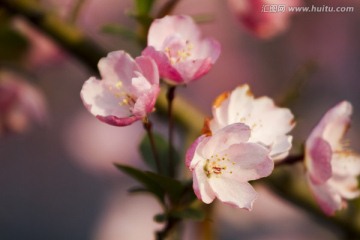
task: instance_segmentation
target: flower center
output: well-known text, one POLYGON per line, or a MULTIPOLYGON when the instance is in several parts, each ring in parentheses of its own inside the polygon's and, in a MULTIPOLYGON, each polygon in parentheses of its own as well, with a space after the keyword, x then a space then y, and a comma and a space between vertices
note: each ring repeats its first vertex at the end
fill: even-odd
POLYGON ((185 46, 182 44, 177 43, 173 44, 170 45, 165 48, 165 53, 170 61, 171 64, 173 65, 177 63, 182 62, 186 60, 191 56, 191 52, 193 48, 193 44, 191 44, 188 40, 185 42, 185 46))
POLYGON ((225 171, 227 170, 229 165, 234 165, 237 163, 231 161, 226 154, 222 156, 220 156, 217 154, 213 155, 210 158, 206 159, 206 162, 203 169, 207 177, 209 178, 212 176, 219 177, 225 172, 232 174, 232 171, 225 171))
POLYGON ((134 97, 124 90, 122 81, 118 81, 115 85, 115 89, 113 86, 109 86, 109 90, 112 92, 115 97, 119 99, 118 105, 119 104, 121 106, 127 105, 130 107, 132 107, 135 103, 136 102, 134 97))

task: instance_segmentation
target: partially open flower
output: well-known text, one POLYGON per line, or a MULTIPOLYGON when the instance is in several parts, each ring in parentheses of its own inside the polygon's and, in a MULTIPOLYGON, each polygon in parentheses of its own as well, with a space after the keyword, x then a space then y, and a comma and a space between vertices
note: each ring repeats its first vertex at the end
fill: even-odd
POLYGON ((186 153, 186 163, 188 167, 193 173, 193 186, 195 193, 199 199, 206 203, 211 203, 216 197, 221 201, 240 208, 251 210, 253 203, 257 197, 257 193, 247 181, 255 180, 267 176, 272 172, 274 165, 273 161, 268 156, 269 150, 260 144, 248 142, 250 135, 250 127, 240 123, 235 123, 217 131, 214 135, 210 136, 203 135, 196 140, 186 153))
POLYGON ((228 0, 230 8, 235 14, 238 20, 250 31, 256 36, 264 39, 273 37, 278 34, 284 31, 288 27, 289 23, 289 19, 293 12, 289 11, 288 7, 299 6, 302 0, 228 0))
POLYGON ((352 107, 349 102, 343 101, 328 111, 311 133, 306 142, 305 162, 307 169, 307 177, 309 185, 317 201, 322 209, 326 214, 331 215, 336 211, 346 207, 346 199, 352 199, 358 197, 360 194, 358 187, 357 178, 360 174, 360 156, 347 149, 343 140, 343 136, 348 128, 350 121, 350 116, 352 112, 352 107))
POLYGON ((45 122, 46 118, 46 107, 45 100, 42 94, 38 89, 24 81, 18 76, 9 72, 1 72, 0 75, 0 135, 8 133, 19 133, 25 131, 30 126, 33 121, 40 124, 45 122))
POLYGON ((250 127, 251 131, 249 142, 259 143, 270 149, 270 157, 274 160, 281 160, 287 156, 292 145, 292 137, 287 134, 291 131, 295 124, 293 115, 289 109, 277 107, 274 103, 273 100, 267 97, 254 98, 248 85, 243 85, 238 87, 230 93, 224 93, 217 98, 213 105, 213 118, 209 123, 210 132, 215 132, 224 127, 234 123, 243 123, 250 127))
POLYGON ((100 60, 98 65, 102 80, 100 81, 93 77, 86 81, 83 86, 81 92, 81 97, 85 105, 90 112, 100 120, 111 125, 118 126, 124 126, 129 125, 138 120, 142 119, 152 112, 158 95, 160 90, 159 85, 159 74, 155 63, 150 57, 137 57, 135 60, 129 55, 123 51, 116 51, 108 54, 108 56, 100 60))
POLYGON ((149 56, 154 59, 158 66, 161 77, 173 84, 186 84, 201 77, 209 71, 219 56, 220 54, 220 46, 218 42, 213 39, 201 37, 200 31, 190 16, 167 16, 163 18, 154 20, 154 21, 150 27, 148 35, 148 47, 141 53, 145 56, 149 56))

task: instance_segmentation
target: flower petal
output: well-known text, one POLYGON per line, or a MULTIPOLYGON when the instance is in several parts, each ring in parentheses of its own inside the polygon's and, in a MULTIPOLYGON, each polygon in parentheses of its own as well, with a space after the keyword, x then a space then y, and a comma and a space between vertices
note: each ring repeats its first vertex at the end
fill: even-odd
POLYGON ((308 174, 308 177, 307 177, 310 188, 314 195, 316 200, 323 211, 328 215, 334 215, 335 212, 343 207, 343 202, 339 194, 338 194, 330 187, 326 184, 314 184, 311 177, 308 174))
POLYGON ((148 46, 153 46, 157 50, 164 50, 163 44, 169 36, 174 35, 180 35, 183 39, 192 40, 196 40, 200 38, 200 32, 198 28, 194 22, 191 17, 183 15, 179 15, 177 16, 166 16, 163 18, 154 20, 149 30, 148 37, 148 46))
POLYGON ((284 135, 280 136, 278 136, 275 141, 271 147, 270 157, 275 161, 281 160, 287 157, 292 146, 292 136, 284 135))
POLYGON ((159 51, 155 50, 155 48, 151 46, 147 46, 143 51, 141 55, 151 57, 156 63, 158 67, 160 74, 162 78, 166 78, 165 80, 171 81, 169 82, 171 83, 181 83, 183 79, 178 70, 174 68, 174 67, 170 62, 168 58, 165 54, 164 52, 159 51))
POLYGON ((221 152, 230 146, 234 144, 245 142, 249 139, 250 135, 250 130, 248 126, 244 124, 240 123, 236 123, 225 127, 221 129, 209 138, 209 140, 202 150, 202 155, 208 157, 210 157, 215 151, 217 152, 221 152))
POLYGON ((212 202, 214 200, 215 196, 215 195, 208 182, 208 179, 204 171, 204 166, 201 164, 197 164, 193 172, 193 188, 196 195, 198 199, 202 200, 203 202, 208 204, 212 202))
POLYGON ((196 139, 191 145, 187 151, 186 154, 185 159, 186 166, 191 170, 196 166, 199 161, 203 160, 203 158, 196 153, 197 149, 200 144, 204 144, 207 140, 205 140, 206 136, 204 135, 202 135, 196 139))
POLYGON ((314 129, 309 136, 308 141, 312 141, 313 138, 321 137, 325 139, 331 146, 334 151, 341 150, 342 146, 341 145, 341 140, 347 129, 350 122, 350 117, 352 113, 352 106, 348 101, 343 101, 338 104, 334 107, 329 110, 323 117, 319 123, 314 129))
POLYGON ((327 181, 332 175, 332 169, 331 165, 332 151, 331 146, 327 142, 320 138, 315 138, 311 143, 306 145, 306 149, 307 149, 305 161, 312 181, 316 184, 321 184, 327 181))
POLYGON ((253 143, 241 143, 232 145, 227 149, 218 155, 226 155, 229 160, 229 163, 224 162, 224 164, 227 164, 226 170, 221 177, 234 179, 240 182, 246 182, 264 177, 269 176, 273 170, 274 166, 274 162, 268 157, 269 151, 268 149, 259 144, 253 143))
POLYGON ((156 64, 151 57, 140 56, 135 59, 135 61, 141 70, 142 75, 144 76, 151 85, 155 84, 159 84, 159 74, 158 69, 156 64))
POLYGON ((135 63, 135 62, 130 55, 123 51, 115 51, 109 53, 106 58, 99 59, 98 67, 103 80, 108 81, 115 84, 120 80, 124 85, 124 87, 129 87, 131 84, 131 78, 136 77, 135 72, 139 72, 140 70, 135 63))
POLYGON ((119 99, 110 91, 108 86, 102 81, 100 81, 93 77, 85 82, 82 88, 81 93, 81 97, 85 105, 90 112, 95 116, 104 116, 102 117, 111 116, 115 116, 119 118, 127 117, 131 115, 128 107, 123 106, 119 103, 119 99))
POLYGON ((256 199, 258 194, 256 192, 250 184, 246 182, 242 183, 232 179, 226 179, 213 177, 209 179, 209 183, 213 191, 218 199, 223 202, 236 207, 240 208, 244 208, 248 210, 252 210, 253 203, 256 199))
POLYGON ((360 156, 356 154, 351 152, 344 151, 342 152, 335 152, 333 155, 331 163, 333 170, 333 172, 337 174, 337 175, 346 176, 358 176, 360 173, 360 156))

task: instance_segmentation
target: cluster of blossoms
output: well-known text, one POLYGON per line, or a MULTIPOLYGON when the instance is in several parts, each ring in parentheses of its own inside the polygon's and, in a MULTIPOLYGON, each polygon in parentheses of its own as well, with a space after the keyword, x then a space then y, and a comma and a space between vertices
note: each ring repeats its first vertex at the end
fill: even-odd
MULTIPOLYGON (((223 93, 215 100, 212 110, 213 118, 206 120, 203 134, 191 145, 186 154, 186 165, 193 174, 193 188, 198 198, 206 203, 211 203, 215 198, 239 208, 251 209, 258 194, 248 182, 268 176, 272 173, 275 163, 283 160, 287 157, 292 146, 292 137, 289 133, 295 125, 294 117, 289 109, 276 106, 271 98, 265 97, 255 98, 247 85, 243 85, 228 93, 223 93)), ((87 109, 102 122, 117 126, 125 126, 139 120, 146 122, 149 114, 154 111, 154 106, 160 90, 160 78, 170 85, 184 85, 200 78, 209 71, 220 55, 220 44, 211 38, 202 38, 199 30, 193 20, 187 16, 167 16, 153 22, 149 30, 147 47, 143 50, 142 55, 134 59, 124 51, 110 52, 106 58, 101 59, 98 65, 102 80, 92 77, 85 82, 81 91, 81 97, 87 109)), ((347 102, 342 102, 328 112, 311 134, 306 142, 305 159, 308 182, 317 200, 325 213, 330 214, 343 207, 346 200, 359 196, 356 177, 360 174, 360 158, 344 148, 340 141, 350 121, 351 105, 347 102)), ((265 27, 258 27, 262 34, 270 34, 265 27)))

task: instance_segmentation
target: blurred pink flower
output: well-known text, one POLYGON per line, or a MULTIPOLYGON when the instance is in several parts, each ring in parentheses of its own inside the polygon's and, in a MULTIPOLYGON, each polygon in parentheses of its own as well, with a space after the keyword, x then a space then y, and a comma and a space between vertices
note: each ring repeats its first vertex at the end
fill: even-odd
POLYGON ((116 51, 108 54, 107 58, 102 58, 99 62, 98 66, 103 79, 100 81, 93 77, 86 81, 83 86, 81 92, 81 97, 86 108, 95 116, 100 120, 111 125, 118 126, 125 126, 143 118, 153 111, 156 100, 160 90, 159 85, 159 77, 158 70, 154 61, 148 57, 137 57, 135 60, 129 55, 123 51, 116 51))
POLYGON ((220 45, 216 40, 209 38, 201 38, 201 33, 190 16, 167 16, 161 19, 154 20, 149 30, 148 37, 148 47, 143 51, 142 55, 152 57, 156 62, 159 68, 160 75, 172 84, 186 84, 199 78, 206 74, 211 68, 218 58, 220 54, 220 45))
POLYGON ((311 133, 306 142, 306 151, 305 162, 307 169, 307 177, 309 185, 317 201, 324 212, 329 215, 333 215, 335 211, 346 207, 346 199, 353 199, 359 196, 360 192, 357 186, 357 176, 360 175, 360 156, 345 148, 343 140, 343 136, 348 128, 350 123, 350 116, 352 113, 352 107, 349 102, 343 101, 328 111, 311 133))
POLYGON ((29 127, 31 122, 43 123, 46 118, 46 106, 44 97, 38 89, 25 82, 18 76, 9 72, 1 72, 0 75, 0 135, 7 133, 19 133, 25 131, 29 127))
POLYGON ((277 107, 274 103, 273 100, 265 96, 255 99, 250 90, 249 85, 243 85, 238 87, 230 93, 224 93, 215 100, 212 111, 213 111, 213 118, 209 123, 209 131, 215 133, 226 126, 235 123, 243 123, 250 127, 251 131, 249 142, 253 142, 261 144, 270 150, 270 157, 274 160, 281 160, 287 156, 292 145, 292 137, 286 134, 291 131, 295 124, 293 115, 289 109, 277 107))
POLYGON ((238 20, 250 31, 258 37, 264 39, 273 37, 284 31, 288 27, 289 23, 289 18, 293 13, 288 10, 288 6, 300 6, 302 0, 228 0, 229 5, 231 9, 235 14, 238 20))
POLYGON ((188 150, 186 156, 186 164, 193 173, 193 186, 195 193, 199 199, 206 203, 211 203, 216 197, 223 202, 241 208, 251 210, 253 203, 257 197, 257 193, 247 181, 255 180, 267 176, 272 172, 274 165, 273 161, 268 156, 269 152, 268 149, 257 143, 249 143, 251 129, 244 124, 236 123, 219 130, 211 136, 203 135, 196 140, 188 150))

